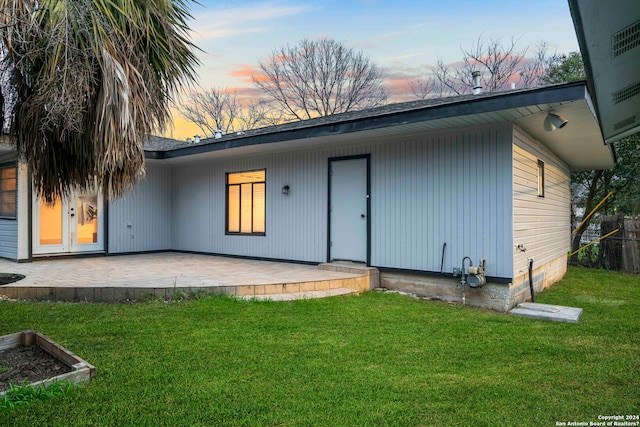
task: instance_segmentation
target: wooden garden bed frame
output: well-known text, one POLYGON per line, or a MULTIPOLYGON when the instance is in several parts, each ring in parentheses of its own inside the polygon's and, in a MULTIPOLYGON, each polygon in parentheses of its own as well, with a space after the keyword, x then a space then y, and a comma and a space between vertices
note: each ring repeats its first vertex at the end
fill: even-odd
MULTIPOLYGON (((53 357, 57 359, 71 368, 70 372, 30 384, 33 386, 39 386, 48 387, 51 383, 59 381, 68 381, 77 384, 83 383, 88 381, 95 377, 95 367, 41 333, 32 330, 28 330, 8 335, 0 336, 0 351, 20 346, 28 346, 37 345, 53 357)), ((0 392, 0 396, 6 394, 6 391, 0 392)))

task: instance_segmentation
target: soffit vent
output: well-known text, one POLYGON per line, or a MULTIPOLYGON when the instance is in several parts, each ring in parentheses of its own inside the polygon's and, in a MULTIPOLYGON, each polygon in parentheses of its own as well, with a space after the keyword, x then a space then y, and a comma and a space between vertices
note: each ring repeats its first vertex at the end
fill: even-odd
POLYGON ((627 100, 640 94, 640 80, 638 82, 612 93, 612 101, 614 105, 622 102, 627 100))
POLYGON ((612 57, 615 58, 639 46, 640 46, 640 21, 635 23, 617 33, 612 36, 612 57))
POLYGON ((623 129, 630 126, 631 125, 636 122, 636 115, 635 115, 614 124, 613 127, 616 131, 623 129))

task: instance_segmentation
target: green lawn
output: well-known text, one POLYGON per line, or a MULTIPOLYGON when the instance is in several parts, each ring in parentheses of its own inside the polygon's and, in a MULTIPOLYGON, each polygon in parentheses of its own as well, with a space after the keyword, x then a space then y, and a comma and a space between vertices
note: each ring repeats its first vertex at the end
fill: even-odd
POLYGON ((92 382, 61 397, 0 412, 0 425, 33 426, 84 426, 88 425, 139 426, 244 426, 343 426, 392 425, 555 426, 557 422, 598 421, 598 415, 638 414, 640 408, 640 277, 572 267, 565 280, 537 297, 537 301, 585 308, 579 324, 540 321, 438 302, 373 292, 359 296, 283 303, 243 301, 213 297, 174 303, 153 302, 136 305, 0 302, 0 335, 31 329, 39 330, 96 366, 98 375, 92 382))

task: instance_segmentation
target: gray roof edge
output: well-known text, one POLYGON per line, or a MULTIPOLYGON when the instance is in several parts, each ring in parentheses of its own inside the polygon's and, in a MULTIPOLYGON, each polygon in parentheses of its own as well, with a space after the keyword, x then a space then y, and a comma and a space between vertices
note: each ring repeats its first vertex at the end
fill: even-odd
POLYGON ((164 150, 145 150, 146 157, 152 159, 165 159, 248 146, 349 133, 465 115, 490 112, 539 104, 584 100, 588 93, 585 82, 574 82, 564 84, 545 86, 529 89, 492 93, 486 93, 474 96, 466 95, 422 102, 413 101, 342 114, 264 128, 242 135, 232 135, 216 140, 209 138, 197 144, 164 150))
POLYGON ((585 70, 587 86, 589 90, 593 93, 592 98, 598 120, 600 123, 600 118, 598 104, 595 91, 596 91, 595 81, 593 77, 593 71, 591 67, 591 60, 584 31, 579 1, 577 0, 568 0, 569 7, 572 18, 577 39, 585 70))

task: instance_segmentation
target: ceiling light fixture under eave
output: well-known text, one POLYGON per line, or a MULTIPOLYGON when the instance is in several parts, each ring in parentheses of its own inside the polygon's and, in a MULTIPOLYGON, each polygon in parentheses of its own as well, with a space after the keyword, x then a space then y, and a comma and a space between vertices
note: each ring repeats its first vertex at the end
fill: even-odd
POLYGON ((567 119, 561 116, 554 113, 548 113, 544 121, 544 129, 550 132, 556 130, 556 129, 565 127, 568 123, 567 119))

